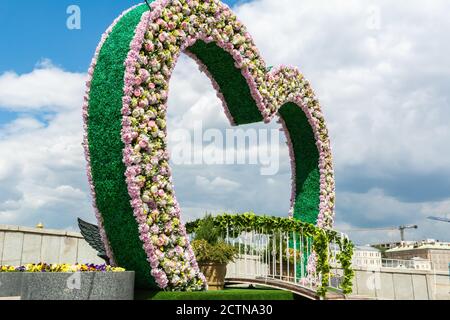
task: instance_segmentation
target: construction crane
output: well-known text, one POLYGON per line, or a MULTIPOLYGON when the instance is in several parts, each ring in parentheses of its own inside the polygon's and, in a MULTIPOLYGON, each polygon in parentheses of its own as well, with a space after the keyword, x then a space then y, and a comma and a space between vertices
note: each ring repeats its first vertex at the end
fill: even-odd
POLYGON ((401 225, 403 226, 394 227, 374 228, 368 228, 354 229, 344 230, 342 231, 350 232, 369 231, 376 231, 395 230, 399 230, 400 232, 401 241, 404 241, 405 239, 404 233, 406 229, 418 229, 418 226, 416 225, 401 225))
POLYGON ((450 223, 450 219, 449 218, 439 217, 438 217, 431 216, 427 217, 427 219, 432 220, 444 222, 446 222, 450 223))

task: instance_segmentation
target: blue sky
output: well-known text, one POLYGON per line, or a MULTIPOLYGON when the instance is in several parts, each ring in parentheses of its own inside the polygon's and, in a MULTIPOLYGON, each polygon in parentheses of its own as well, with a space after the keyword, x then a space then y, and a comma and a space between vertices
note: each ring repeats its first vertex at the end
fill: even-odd
MULTIPOLYGON (((337 189, 336 227, 343 229, 391 226, 414 223, 419 225, 419 230, 406 232, 411 239, 436 238, 450 241, 447 224, 426 220, 427 215, 450 215, 450 91, 450 45, 447 40, 450 23, 447 16, 450 5, 447 1, 391 0, 259 0, 255 1, 227 1, 249 30, 268 65, 297 65, 311 82, 320 100, 329 127, 334 154, 337 189)), ((1 0, 0 5, 0 38, 4 45, 0 51, 0 224, 33 225, 41 221, 48 227, 74 229, 77 216, 93 221, 81 142, 82 136, 81 107, 87 68, 102 33, 120 13, 138 2, 134 1, 89 0, 75 1, 58 0, 24 1, 1 0), (78 5, 81 10, 81 30, 66 29, 68 5, 78 5)), ((269 178, 260 175, 258 166, 173 166, 176 191, 186 220, 201 216, 205 211, 216 212, 224 211, 237 212, 252 210, 256 212, 284 216, 288 210, 290 169, 284 140, 279 143, 282 157, 279 174, 269 178)), ((209 81, 187 57, 182 56, 173 75, 169 100, 169 129, 191 128, 193 120, 199 118, 211 128, 223 130, 229 127, 209 81)), ((398 232, 371 232, 363 234, 351 233, 352 238, 361 243, 398 238, 398 232)))
MULTIPOLYGON (((45 59, 52 60, 52 64, 71 72, 83 73, 87 70, 100 37, 113 20, 124 10, 142 1, 123 0, 119 1, 103 0, 83 0, 79 1, 67 0, 47 0, 37 1, 27 0, 23 1, 4 0, 0 1, 0 30, 2 30, 2 41, 7 44, 7 50, 0 50, 0 74, 9 71, 13 71, 20 74, 32 71, 39 62, 45 59), (69 30, 66 26, 66 22, 69 16, 66 11, 70 5, 76 5, 80 7, 82 24, 80 30, 69 30)), ((0 125, 7 123, 17 118, 21 113, 8 110, 0 110, 0 125)), ((224 2, 231 6, 245 1, 228 0, 224 2)))
MULTIPOLYGON (((2 31, 2 41, 7 44, 7 50, 2 50, 0 54, 0 72, 13 70, 19 73, 27 72, 33 69, 37 61, 44 58, 49 59, 56 65, 63 66, 65 70, 76 72, 84 72, 88 67, 99 38, 104 31, 119 14, 131 6, 141 2, 140 1, 126 0, 115 1, 107 0, 42 0, 38 1, 28 0, 23 1, 3 0, 0 3, 0 27, 2 31), (70 30, 66 28, 66 21, 68 17, 65 10, 71 5, 79 5, 82 15, 82 30, 70 30)), ((236 4, 235 0, 223 1, 230 5, 236 4)))

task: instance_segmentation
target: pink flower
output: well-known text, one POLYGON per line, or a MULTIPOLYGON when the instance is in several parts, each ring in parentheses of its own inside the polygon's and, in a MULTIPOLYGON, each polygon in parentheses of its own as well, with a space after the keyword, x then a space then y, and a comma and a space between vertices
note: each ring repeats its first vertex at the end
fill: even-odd
POLYGON ((152 157, 150 161, 152 165, 157 165, 159 163, 159 159, 156 157, 152 157))
POLYGON ((135 78, 134 81, 134 85, 138 85, 137 86, 141 85, 141 84, 143 81, 139 76, 135 78))
POLYGON ((148 141, 144 140, 140 140, 139 142, 139 146, 144 149, 146 149, 148 146, 148 141))
POLYGON ((140 69, 140 74, 142 78, 142 81, 145 82, 149 79, 150 75, 149 71, 146 70, 148 69, 140 69))
POLYGON ((162 42, 164 42, 167 38, 167 33, 163 32, 159 35, 158 39, 162 42))
POLYGON ((175 29, 176 25, 175 23, 171 21, 171 22, 168 23, 168 29, 171 30, 175 29))
POLYGON ((144 225, 140 225, 139 228, 138 227, 140 233, 148 233, 149 229, 149 226, 146 224, 142 224, 144 225))
POLYGON ((142 109, 143 108, 147 107, 149 103, 147 99, 143 98, 145 99, 141 99, 139 103, 139 105, 142 109))
POLYGON ((131 143, 133 139, 131 133, 127 133, 122 135, 122 139, 124 143, 129 144, 131 143))
POLYGON ((142 94, 142 90, 139 86, 139 88, 136 88, 133 93, 135 97, 140 97, 142 94))
POLYGON ((150 264, 152 268, 153 269, 157 268, 159 265, 159 261, 157 260, 152 260, 151 262, 150 260, 150 264))
POLYGON ((152 233, 153 234, 158 234, 160 233, 160 229, 155 223, 150 229, 150 230, 152 233))
POLYGON ((148 52, 153 52, 154 48, 154 46, 152 42, 146 42, 145 45, 145 50, 148 52))

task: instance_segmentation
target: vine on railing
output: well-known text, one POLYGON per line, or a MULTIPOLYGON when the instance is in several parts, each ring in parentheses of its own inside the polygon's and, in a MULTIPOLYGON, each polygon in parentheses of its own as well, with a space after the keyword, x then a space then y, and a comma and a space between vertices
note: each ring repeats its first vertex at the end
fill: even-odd
POLYGON ((329 258, 328 254, 329 252, 328 248, 329 242, 328 236, 326 231, 322 229, 317 228, 315 233, 312 238, 313 238, 313 250, 316 254, 317 258, 316 271, 322 275, 321 280, 321 285, 318 289, 319 296, 325 296, 330 277, 330 271, 329 258))
POLYGON ((353 243, 347 238, 343 238, 339 243, 340 250, 337 256, 338 261, 339 260, 344 271, 343 281, 341 285, 344 294, 348 294, 352 293, 352 283, 354 275, 354 271, 351 266, 354 247, 353 243))
MULTIPOLYGON (((269 234, 274 231, 291 232, 296 232, 301 233, 305 236, 311 238, 313 243, 313 250, 316 254, 317 258, 317 271, 322 275, 321 284, 317 291, 320 296, 324 297, 327 291, 330 277, 329 250, 329 244, 334 241, 339 247, 339 252, 337 255, 337 259, 340 263, 343 270, 343 280, 340 286, 344 294, 350 294, 352 291, 352 281, 354 274, 351 263, 354 245, 348 238, 333 230, 323 229, 311 224, 290 218, 275 217, 269 216, 260 216, 251 212, 242 214, 225 214, 216 216, 213 218, 215 225, 221 229, 224 234, 227 230, 233 234, 237 234, 243 232, 249 232, 253 230, 260 230, 264 233, 269 234)), ((202 220, 202 218, 185 224, 187 233, 194 233, 202 220)))

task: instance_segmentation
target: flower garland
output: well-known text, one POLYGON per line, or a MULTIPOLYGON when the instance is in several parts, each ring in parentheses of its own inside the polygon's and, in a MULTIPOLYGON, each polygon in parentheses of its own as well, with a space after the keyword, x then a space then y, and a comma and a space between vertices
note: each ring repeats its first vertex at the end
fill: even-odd
POLYGON ((50 264, 41 263, 37 264, 28 264, 21 266, 0 266, 0 272, 31 272, 29 273, 38 272, 122 272, 127 271, 123 268, 110 266, 104 264, 100 265, 90 264, 50 264))
MULTIPOLYGON (((332 227, 334 212, 334 175, 328 134, 319 104, 308 82, 296 68, 282 66, 269 72, 247 30, 226 5, 217 0, 158 0, 151 3, 151 10, 143 13, 135 31, 126 60, 122 104, 122 123, 121 138, 124 145, 122 162, 125 166, 126 188, 131 199, 130 203, 138 228, 139 237, 151 268, 151 274, 160 288, 172 290, 201 290, 206 288, 206 280, 200 272, 184 227, 180 220, 180 208, 175 196, 169 164, 166 118, 169 81, 179 55, 201 41, 207 44, 214 43, 230 55, 247 83, 251 95, 264 121, 269 123, 285 103, 292 102, 304 112, 316 140, 320 175, 320 200, 317 227, 332 227)), ((93 145, 86 134, 85 149, 88 166, 88 176, 91 183, 94 203, 97 201, 91 155, 93 145)), ((86 133, 90 122, 90 80, 83 111, 86 133)), ((96 211, 103 240, 106 246, 108 256, 112 259, 114 248, 110 248, 104 229, 100 212, 96 211)), ((210 76, 231 122, 233 117, 214 77, 210 76)), ((89 73, 92 78, 101 44, 98 49, 89 73)), ((292 213, 294 208, 296 190, 293 182, 292 213)), ((295 165, 293 161, 293 180, 295 180, 295 165)), ((207 71, 206 67, 200 63, 201 69, 207 71)))
MULTIPOLYGON (((168 66, 163 70, 156 59, 149 61, 145 55, 140 55, 141 47, 153 53, 154 47, 153 42, 143 42, 147 38, 153 38, 153 34, 149 30, 149 22, 159 18, 162 8, 155 2, 151 11, 144 13, 140 23, 136 29, 135 36, 130 46, 131 49, 125 62, 126 70, 122 113, 123 117, 122 141, 125 145, 123 156, 123 162, 128 166, 125 174, 134 214, 139 226, 140 237, 152 269, 151 273, 160 288, 170 288, 200 290, 206 288, 206 280, 200 272, 192 249, 188 242, 187 235, 180 221, 180 210, 173 191, 168 160, 165 114, 167 107, 166 102, 168 95, 168 80, 170 73, 168 66), (154 74, 147 71, 149 65, 154 74)), ((150 29, 156 28, 152 25, 150 29)))

